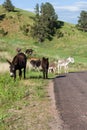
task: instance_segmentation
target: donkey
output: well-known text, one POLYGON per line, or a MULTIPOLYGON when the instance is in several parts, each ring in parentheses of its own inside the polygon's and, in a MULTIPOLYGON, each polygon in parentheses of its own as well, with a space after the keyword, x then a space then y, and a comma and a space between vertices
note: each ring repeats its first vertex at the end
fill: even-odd
POLYGON ((27 62, 28 60, 28 65, 30 70, 35 70, 40 71, 41 67, 41 60, 38 58, 33 58, 35 57, 28 59, 27 62))
POLYGON ((60 72, 62 67, 64 67, 65 74, 66 73, 68 73, 68 64, 70 63, 74 63, 74 58, 70 57, 66 59, 59 59, 58 62, 58 66, 57 64, 58 70, 58 75, 60 72))
POLYGON ((44 57, 43 56, 41 63, 41 65, 43 73, 43 79, 47 79, 48 78, 48 74, 49 64, 49 59, 44 57))
POLYGON ((18 53, 13 59, 11 63, 8 59, 7 61, 10 65, 10 76, 15 78, 14 79, 15 81, 16 77, 16 70, 19 70, 19 76, 21 80, 22 74, 22 69, 24 69, 24 80, 26 78, 25 74, 26 72, 26 68, 27 58, 25 54, 21 52, 22 53, 18 53))

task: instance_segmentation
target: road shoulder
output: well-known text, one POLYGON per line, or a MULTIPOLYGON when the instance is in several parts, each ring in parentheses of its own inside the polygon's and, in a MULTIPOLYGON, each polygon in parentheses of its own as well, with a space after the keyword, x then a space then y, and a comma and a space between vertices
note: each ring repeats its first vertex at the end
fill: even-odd
POLYGON ((51 129, 52 130, 63 130, 62 126, 63 122, 60 117, 60 113, 57 109, 56 104, 54 90, 54 86, 53 81, 50 81, 49 84, 48 91, 51 101, 51 113, 53 117, 53 119, 50 125, 51 129))

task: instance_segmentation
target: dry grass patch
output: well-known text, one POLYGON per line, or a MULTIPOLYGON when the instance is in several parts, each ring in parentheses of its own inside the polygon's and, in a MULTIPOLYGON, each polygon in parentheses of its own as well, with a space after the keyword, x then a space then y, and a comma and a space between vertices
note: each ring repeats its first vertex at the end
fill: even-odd
MULTIPOLYGON (((33 84, 32 85, 32 80, 28 80, 24 81, 24 84, 23 83, 22 81, 21 83, 23 86, 25 83, 25 87, 27 87, 28 93, 29 91, 28 95, 25 95, 23 99, 21 101, 17 101, 7 112, 8 113, 8 117, 4 119, 4 128, 8 129, 9 130, 20 130, 18 129, 23 130, 48 130, 52 129, 50 128, 50 124, 53 119, 51 111, 51 103, 48 92, 47 88, 48 87, 43 85, 43 89, 41 91, 45 91, 44 93, 44 97, 38 97, 40 96, 36 94, 38 93, 37 90, 34 88, 37 88, 38 84, 37 86, 37 80, 36 82, 36 86, 35 84, 35 80, 33 84)), ((39 92, 41 93, 43 92, 39 92)))
POLYGON ((9 71, 9 64, 7 63, 0 63, 0 72, 3 73, 7 73, 5 72, 9 71))

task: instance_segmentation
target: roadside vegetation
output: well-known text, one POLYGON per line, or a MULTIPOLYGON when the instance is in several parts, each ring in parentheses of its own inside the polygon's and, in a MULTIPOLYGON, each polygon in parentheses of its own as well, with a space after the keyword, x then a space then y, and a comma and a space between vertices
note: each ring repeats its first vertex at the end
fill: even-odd
POLYGON ((27 79, 25 80, 21 80, 21 82, 18 78, 15 83, 11 77, 9 77, 8 73, 4 73, 6 74, 0 74, 0 111, 0 129, 3 130, 7 129, 10 130, 15 129, 19 130, 19 129, 23 130, 24 129, 28 129, 28 128, 32 130, 36 128, 39 130, 42 128, 44 129, 42 130, 47 130, 49 127, 50 118, 51 118, 49 111, 50 110, 49 107, 50 105, 48 95, 46 89, 47 91, 47 87, 48 81, 45 81, 41 78, 42 79, 34 77, 29 77, 29 73, 27 73, 27 79))
MULTIPOLYGON (((75 59, 75 63, 71 65, 70 64, 69 71, 71 72, 87 70, 87 33, 83 31, 77 29, 76 26, 71 24, 60 21, 62 25, 62 27, 57 29, 57 31, 52 37, 54 38, 51 40, 46 39, 42 42, 39 42, 35 39, 32 38, 30 33, 31 29, 31 27, 33 24, 33 20, 35 16, 33 13, 19 9, 15 8, 15 11, 11 11, 9 12, 5 10, 1 5, 0 8, 0 64, 2 63, 6 63, 6 59, 12 60, 12 58, 17 54, 16 50, 17 48, 21 48, 24 53, 26 49, 31 48, 35 51, 34 52, 33 56, 36 57, 42 58, 43 56, 48 57, 50 62, 52 61, 56 61, 60 58, 66 58, 70 56, 74 58, 75 59)), ((49 80, 43 80, 42 77, 42 72, 39 72, 41 73, 29 71, 27 68, 27 79, 25 80, 19 80, 19 78, 18 77, 15 83, 12 78, 9 75, 9 71, 0 73, 0 129, 3 130, 7 129, 10 130, 16 129, 17 130, 21 129, 22 130, 30 128, 30 130, 35 130, 33 129, 42 130, 40 129, 46 130, 50 130, 50 127, 49 122, 52 122, 53 118, 50 114, 51 109, 50 106, 50 99, 47 91, 47 87, 50 80, 54 78, 57 75, 53 74, 49 74, 49 80), (21 124, 25 124, 22 127, 21 124)))

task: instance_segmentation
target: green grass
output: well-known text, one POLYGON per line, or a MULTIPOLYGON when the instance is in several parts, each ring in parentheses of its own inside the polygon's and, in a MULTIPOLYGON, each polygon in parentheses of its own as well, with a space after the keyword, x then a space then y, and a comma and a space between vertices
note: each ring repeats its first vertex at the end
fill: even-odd
POLYGON ((7 127, 9 122, 7 123, 4 121, 11 116, 7 111, 8 111, 8 109, 14 108, 19 110, 20 108, 21 110, 21 106, 16 104, 18 102, 22 102, 22 105, 24 105, 24 106, 29 104, 29 101, 27 101, 27 100, 23 103, 22 100, 27 99, 25 98, 30 97, 30 99, 28 100, 32 100, 30 102, 44 100, 44 99, 46 96, 46 89, 45 91, 44 86, 46 86, 48 82, 47 80, 44 80, 40 77, 36 75, 36 77, 34 73, 35 72, 27 72, 27 79, 25 80, 19 80, 18 76, 15 82, 14 82, 13 78, 12 78, 7 74, 9 73, 4 74, 0 74, 0 128, 4 128, 6 126, 7 129, 9 127, 7 127))
MULTIPOLYGON (((24 36, 22 32, 19 29, 21 25, 26 24, 32 24, 33 22, 32 18, 30 18, 35 16, 30 12, 17 9, 21 15, 19 20, 18 17, 18 12, 13 12, 9 13, 4 11, 1 6, 0 8, 1 12, 0 13, 6 13, 6 17, 4 20, 0 22, 0 27, 4 26, 4 21, 5 19, 6 25, 6 30, 8 25, 9 25, 9 34, 6 37, 0 36, 0 62, 6 62, 6 58, 7 59, 13 60, 12 59, 16 54, 16 47, 20 47, 24 53, 27 48, 32 48, 34 51, 34 55, 32 56, 42 58, 43 56, 48 57, 50 62, 56 60, 60 58, 66 58, 70 56, 74 58, 75 59, 75 63, 71 65, 70 65, 69 69, 70 73, 71 71, 75 72, 76 71, 87 70, 87 33, 82 32, 77 30, 75 26, 67 23, 64 23, 64 25, 60 30, 64 33, 64 37, 60 38, 57 38, 57 36, 54 36, 53 40, 51 41, 46 40, 44 43, 38 43, 33 39, 29 36, 24 36), (10 32, 10 27, 13 27, 11 31, 13 32, 10 32), (11 23, 10 25, 7 23, 9 22, 11 23), (18 27, 16 28, 16 30, 14 26, 18 27), (11 18, 12 15, 12 20, 11 18)), ((29 71, 27 73, 27 79, 25 80, 22 79, 21 82, 17 76, 17 78, 16 82, 10 77, 8 72, 4 74, 0 74, 0 128, 5 129, 5 125, 6 125, 6 129, 8 124, 4 124, 3 122, 8 116, 9 118, 9 114, 7 111, 13 107, 16 107, 17 109, 21 109, 20 105, 14 105, 19 101, 20 103, 25 98, 29 97, 29 101, 25 101, 25 103, 22 102, 25 106, 31 102, 44 100, 46 97, 46 87, 44 87, 48 84, 49 80, 43 80, 42 77, 42 73, 41 73, 29 71)), ((49 74, 50 79, 55 77, 55 75, 53 74, 49 74)))

